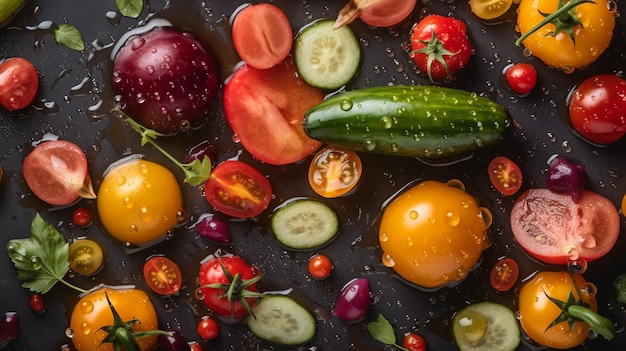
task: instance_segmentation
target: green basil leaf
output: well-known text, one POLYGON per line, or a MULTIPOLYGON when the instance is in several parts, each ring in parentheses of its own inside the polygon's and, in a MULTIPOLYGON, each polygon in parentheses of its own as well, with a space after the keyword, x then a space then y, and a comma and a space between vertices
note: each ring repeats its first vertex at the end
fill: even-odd
POLYGON ((81 51, 85 48, 84 42, 81 34, 78 29, 73 26, 69 24, 60 24, 57 29, 54 30, 54 35, 55 39, 58 43, 67 47, 74 50, 81 51))
POLYGON ((394 345, 396 342, 396 338, 395 333, 392 326, 383 315, 379 315, 377 322, 371 322, 367 324, 367 328, 370 333, 374 339, 385 344, 390 345, 394 345))
POLYGON ((137 18, 141 14, 143 7, 143 0, 116 0, 116 4, 118 9, 122 15, 128 17, 133 18, 137 18))

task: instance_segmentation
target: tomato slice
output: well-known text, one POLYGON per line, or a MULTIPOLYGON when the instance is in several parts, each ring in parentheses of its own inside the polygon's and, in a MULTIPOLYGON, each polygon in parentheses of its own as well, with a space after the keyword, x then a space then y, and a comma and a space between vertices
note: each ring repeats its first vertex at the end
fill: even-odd
POLYGON ((346 150, 338 147, 328 146, 316 154, 312 160, 309 168, 308 177, 309 183, 314 191, 321 196, 328 198, 332 198, 342 196, 349 192, 355 187, 359 180, 362 172, 362 163, 357 153, 351 150, 346 150))
POLYGON ((482 19, 489 20, 497 18, 503 15, 510 9, 512 4, 512 0, 470 0, 469 2, 471 10, 475 15, 482 19))
POLYGON ((205 196, 209 203, 219 211, 227 215, 239 218, 247 218, 257 216, 268 207, 272 194, 272 189, 270 183, 262 174, 252 167, 243 162, 235 160, 229 160, 220 164, 214 169, 204 186, 205 196))
POLYGON ((103 264, 104 258, 103 250, 101 248, 95 241, 88 239, 80 239, 70 244, 69 249, 69 262, 71 270, 81 275, 90 276, 98 272, 101 268, 103 264))
POLYGON ((224 93, 224 109, 229 125, 244 148, 256 158, 268 164, 283 165, 299 161, 319 148, 321 143, 308 137, 304 131, 302 124, 305 112, 324 98, 323 92, 306 84, 297 74, 292 58, 288 57, 285 61, 269 69, 263 70, 255 69, 248 65, 244 65, 237 70, 226 85, 224 93))
POLYGON ((509 196, 514 194, 521 188, 523 176, 519 166, 509 159, 503 156, 498 156, 491 161, 488 167, 489 178, 493 186, 501 193, 506 196, 509 196))
POLYGON ((151 256, 145 263, 143 269, 144 278, 149 287, 158 294, 165 296, 175 294, 180 290, 182 282, 182 274, 177 264, 166 257, 159 255, 151 256))
POLYGON ((584 190, 578 203, 574 203, 570 196, 566 194, 556 194, 547 189, 530 189, 523 193, 516 201, 511 212, 511 225, 513 234, 518 243, 533 257, 548 264, 567 264, 574 261, 583 261, 590 262, 603 256, 612 249, 618 237, 620 228, 620 216, 614 204, 608 199, 591 191, 584 190))
POLYGON ((490 274, 490 283, 493 288, 498 291, 507 291, 511 289, 516 282, 519 275, 519 267, 517 263, 514 259, 508 257, 504 257, 496 262, 492 268, 490 274))
POLYGON ((282 62, 288 55, 291 49, 293 41, 293 35, 290 23, 286 15, 281 9, 274 5, 269 3, 261 3, 253 5, 249 4, 236 13, 233 21, 232 30, 233 43, 237 52, 244 62, 257 69, 268 69, 282 62))

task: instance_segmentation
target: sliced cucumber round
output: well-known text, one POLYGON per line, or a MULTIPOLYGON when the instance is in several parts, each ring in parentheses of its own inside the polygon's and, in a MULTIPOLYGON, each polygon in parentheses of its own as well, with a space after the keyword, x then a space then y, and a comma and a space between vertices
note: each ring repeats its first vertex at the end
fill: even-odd
POLYGON ((316 333, 316 325, 314 317, 303 307, 295 301, 289 297, 284 295, 266 295, 252 309, 253 315, 248 320, 248 326, 252 333, 260 338, 277 344, 295 346, 303 344, 312 339, 316 333))
POLYGON ((512 351, 516 350, 520 343, 520 330, 516 319, 513 312, 507 307, 503 305, 491 302, 482 302, 469 305, 455 315, 452 322, 452 330, 455 341, 461 351, 512 351))
POLYGON ((336 213, 327 205, 320 201, 306 198, 289 201, 272 214, 271 223, 271 229, 277 240, 280 244, 288 248, 296 250, 308 250, 318 248, 328 243, 335 237, 338 232, 338 221, 336 213))
POLYGON ((298 73, 308 84, 322 89, 335 90, 345 85, 355 76, 359 66, 361 55, 361 51, 358 41, 353 32, 347 25, 333 31, 334 21, 328 20, 320 20, 303 28, 296 37, 294 47, 294 59, 298 73))

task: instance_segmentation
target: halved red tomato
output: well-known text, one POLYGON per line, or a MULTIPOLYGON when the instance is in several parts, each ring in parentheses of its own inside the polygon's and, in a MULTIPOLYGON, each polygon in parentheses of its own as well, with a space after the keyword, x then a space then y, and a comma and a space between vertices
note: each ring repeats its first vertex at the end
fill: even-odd
POLYGON ((321 196, 328 198, 338 197, 349 193, 357 184, 361 176, 362 170, 362 164, 360 158, 356 152, 332 146, 327 146, 315 155, 311 162, 308 173, 309 184, 315 192, 321 196))
POLYGON ((509 257, 505 257, 498 260, 494 265, 490 273, 490 283, 493 288, 498 291, 507 291, 511 289, 516 282, 519 275, 519 267, 516 261, 509 257))
POLYGON ((612 249, 618 237, 620 228, 620 217, 614 204, 608 199, 598 194, 588 190, 584 190, 578 203, 574 203, 570 195, 566 194, 556 194, 547 189, 530 189, 523 193, 516 201, 511 212, 511 225, 513 234, 518 243, 533 257, 548 264, 566 264, 573 261, 583 261, 590 262, 603 256, 612 249))
POLYGON ((506 196, 514 195, 522 186, 522 173, 518 165, 506 157, 502 156, 498 156, 491 161, 488 167, 489 178, 493 186, 501 193, 506 196))
POLYGON ((156 255, 147 259, 144 265, 143 270, 144 279, 150 288, 157 293, 165 296, 175 294, 180 290, 182 282, 182 275, 181 271, 176 263, 164 256, 156 255))
POLYGON ((293 163, 302 159, 321 147, 321 143, 308 137, 305 133, 302 124, 305 112, 324 98, 323 92, 306 84, 297 74, 292 58, 288 57, 285 61, 269 69, 259 70, 245 64, 235 72, 226 85, 224 93, 224 109, 229 125, 244 148, 254 157, 268 164, 281 165, 293 163))
POLYGON ((247 218, 256 216, 266 209, 271 199, 272 193, 272 189, 270 183, 261 173, 251 166, 241 161, 235 160, 228 160, 218 165, 213 171, 204 186, 205 196, 209 203, 219 211, 227 215, 239 218, 247 218))

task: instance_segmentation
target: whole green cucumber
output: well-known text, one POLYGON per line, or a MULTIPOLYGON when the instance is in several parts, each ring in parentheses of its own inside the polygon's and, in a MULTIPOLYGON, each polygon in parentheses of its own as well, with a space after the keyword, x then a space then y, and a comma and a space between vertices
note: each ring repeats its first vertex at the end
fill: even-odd
POLYGON ((467 91, 435 86, 384 86, 366 88, 340 93, 327 99, 308 110, 304 119, 304 129, 308 136, 324 143, 358 151, 429 158, 438 158, 464 154, 497 143, 514 124, 505 107, 489 99, 467 91))
POLYGON ((13 17, 25 4, 27 0, 0 0, 0 28, 4 27, 13 17))

